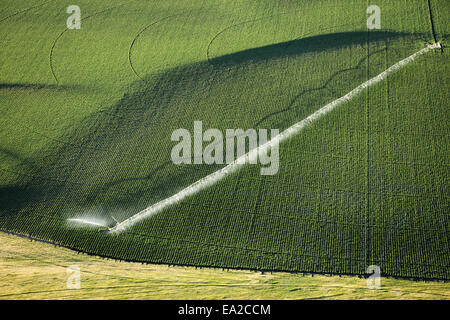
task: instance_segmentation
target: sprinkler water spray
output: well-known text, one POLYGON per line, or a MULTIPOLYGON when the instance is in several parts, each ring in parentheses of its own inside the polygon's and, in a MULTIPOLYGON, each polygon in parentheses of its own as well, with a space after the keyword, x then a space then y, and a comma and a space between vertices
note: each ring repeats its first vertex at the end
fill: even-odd
POLYGON ((92 217, 87 217, 71 218, 67 219, 68 222, 78 224, 84 225, 88 227, 100 227, 99 230, 100 233, 104 233, 106 234, 111 233, 111 229, 115 228, 119 223, 119 222, 115 217, 111 216, 111 220, 112 219, 114 223, 108 223, 104 218, 92 217))

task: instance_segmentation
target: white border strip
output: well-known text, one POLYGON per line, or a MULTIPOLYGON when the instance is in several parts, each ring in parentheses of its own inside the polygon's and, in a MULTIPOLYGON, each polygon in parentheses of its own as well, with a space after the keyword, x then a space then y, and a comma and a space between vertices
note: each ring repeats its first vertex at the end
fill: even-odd
POLYGON ((279 143, 293 136, 312 123, 331 111, 338 106, 349 101, 359 94, 367 88, 386 79, 389 75, 415 60, 415 59, 429 51, 440 47, 439 43, 428 46, 424 48, 392 66, 373 78, 363 83, 342 97, 337 99, 318 110, 303 120, 290 127, 263 145, 252 150, 221 169, 195 182, 181 191, 172 196, 152 205, 120 223, 110 229, 110 233, 122 232, 142 220, 152 216, 164 209, 212 185, 235 172, 245 164, 247 160, 256 156, 261 152, 265 152, 274 145, 279 143))

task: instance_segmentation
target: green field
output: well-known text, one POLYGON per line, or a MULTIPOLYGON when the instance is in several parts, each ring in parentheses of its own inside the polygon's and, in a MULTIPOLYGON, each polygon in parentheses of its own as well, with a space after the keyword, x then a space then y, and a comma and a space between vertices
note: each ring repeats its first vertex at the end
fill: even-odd
POLYGON ((111 1, 79 0, 83 23, 80 30, 66 29, 66 1, 6 1, 0 4, 0 228, 60 243, 77 250, 126 260, 168 264, 264 270, 364 275, 369 265, 379 265, 383 274, 390 276, 450 280, 449 215, 449 100, 450 67, 446 44, 449 31, 450 3, 436 0, 380 0, 382 29, 368 31, 366 24, 368 1, 307 0, 111 1), (285 129, 434 41, 434 37, 444 48, 429 52, 349 102, 347 102, 280 146, 280 169, 275 176, 260 176, 260 166, 249 165, 231 176, 119 234, 102 234, 96 229, 67 223, 68 218, 93 217, 113 224, 112 216, 122 221, 219 169, 218 165, 174 165, 171 160, 171 133, 180 127, 192 131, 194 120, 202 120, 204 128, 266 128, 285 129))

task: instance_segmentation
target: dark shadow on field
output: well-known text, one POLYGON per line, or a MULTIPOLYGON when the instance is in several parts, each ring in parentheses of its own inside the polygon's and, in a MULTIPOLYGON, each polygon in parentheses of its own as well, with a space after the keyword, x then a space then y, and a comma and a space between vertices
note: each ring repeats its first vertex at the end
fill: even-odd
MULTIPOLYGON (((343 69, 336 72, 330 77, 326 80, 322 86, 304 90, 298 93, 290 102, 285 108, 275 111, 264 116, 254 125, 258 127, 263 123, 272 117, 276 116, 283 113, 290 111, 297 105, 299 100, 304 96, 313 92, 319 92, 323 90, 327 89, 331 82, 340 75, 347 72, 357 70, 361 68, 362 64, 366 62, 369 57, 380 53, 385 52, 385 48, 371 53, 367 56, 359 60, 356 66, 354 67, 343 69)), ((333 91, 337 97, 340 95, 333 91)))
POLYGON ((0 89, 13 89, 34 90, 40 90, 44 89, 53 90, 63 91, 63 90, 81 88, 83 87, 79 86, 64 86, 53 84, 45 84, 23 83, 0 83, 0 89))
POLYGON ((220 67, 227 66, 231 66, 244 63, 258 63, 265 62, 269 60, 287 57, 293 57, 309 53, 320 52, 330 49, 337 49, 359 44, 364 45, 367 41, 374 42, 410 35, 406 33, 390 32, 382 32, 372 31, 369 36, 368 31, 358 31, 356 32, 346 32, 326 34, 299 39, 284 42, 246 50, 214 58, 209 60, 211 63, 220 67))
POLYGON ((5 156, 9 158, 13 159, 18 162, 23 166, 27 168, 31 168, 33 170, 38 170, 32 160, 24 157, 20 155, 16 152, 7 149, 0 145, 0 156, 5 156))
MULTIPOLYGON (((116 216, 120 220, 132 215, 151 204, 172 195, 193 182, 222 167, 217 165, 173 165, 170 155, 171 149, 176 143, 169 140, 173 129, 186 128, 192 132, 193 120, 201 120, 192 115, 197 103, 210 99, 210 87, 220 87, 226 77, 249 72, 248 66, 254 64, 263 66, 270 61, 285 57, 297 57, 304 54, 356 45, 367 45, 368 32, 349 32, 344 33, 321 35, 247 50, 215 58, 208 61, 178 67, 159 74, 148 74, 143 81, 136 81, 118 102, 107 109, 86 118, 71 132, 60 138, 67 143, 56 143, 32 161, 34 166, 28 166, 26 178, 19 186, 2 186, 0 190, 0 214, 5 215, 20 211, 32 214, 35 204, 45 201, 49 211, 72 216, 78 213, 79 208, 101 206, 104 212, 122 212, 122 216, 116 216), (161 132, 165 140, 155 138, 161 132)), ((307 93, 317 92, 319 98, 331 81, 342 74, 363 68, 364 59, 355 62, 355 67, 336 71, 318 87, 302 88, 294 99, 286 105, 255 118, 253 114, 244 115, 253 121, 253 127, 276 128, 283 129, 297 121, 290 116, 272 121, 272 117, 295 108, 299 109, 298 118, 313 109, 309 102, 299 103, 299 99, 307 93)), ((370 32, 370 41, 383 41, 412 35, 403 33, 387 32, 370 32)), ((214 127, 220 128, 224 126, 220 113, 216 113, 214 127)), ((239 119, 235 119, 235 128, 239 128, 239 119)), ((223 90, 224 100, 230 94, 223 90)), ((237 110, 246 106, 232 105, 237 110)), ((212 113, 216 112, 211 104, 212 113)))
POLYGON ((46 170, 33 160, 22 156, 15 152, 0 146, 0 156, 3 160, 4 158, 13 159, 18 165, 13 172, 0 166, 0 179, 4 173, 12 174, 18 176, 17 184, 13 185, 0 185, 0 215, 13 216, 26 207, 31 204, 37 203, 46 199, 52 199, 58 194, 60 189, 64 186, 63 182, 55 181, 48 181, 46 177, 46 170))
POLYGON ((7 186, 5 187, 0 187, 0 212, 4 212, 5 215, 13 215, 19 212, 23 208, 27 206, 28 204, 33 202, 38 201, 44 196, 42 188, 27 186, 19 187, 21 186, 7 186))

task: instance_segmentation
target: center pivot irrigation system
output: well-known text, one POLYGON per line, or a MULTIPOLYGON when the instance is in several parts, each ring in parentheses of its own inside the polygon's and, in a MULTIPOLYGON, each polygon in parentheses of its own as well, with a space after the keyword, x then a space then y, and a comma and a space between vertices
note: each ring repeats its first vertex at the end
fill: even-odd
MULTIPOLYGON (((340 105, 351 100, 362 92, 367 88, 384 80, 390 75, 413 61, 420 56, 434 49, 441 49, 441 44, 438 42, 429 45, 406 58, 398 62, 378 75, 360 85, 345 95, 324 106, 306 118, 288 128, 276 136, 266 143, 248 152, 223 168, 195 182, 176 194, 152 205, 123 221, 119 223, 114 219, 116 225, 100 232, 105 233, 118 233, 123 232, 138 222, 154 215, 166 208, 212 185, 235 172, 242 167, 251 159, 253 159, 275 145, 293 136, 314 122, 340 105)), ((82 222, 79 218, 75 220, 82 222)), ((73 221, 74 219, 68 219, 73 221)))

